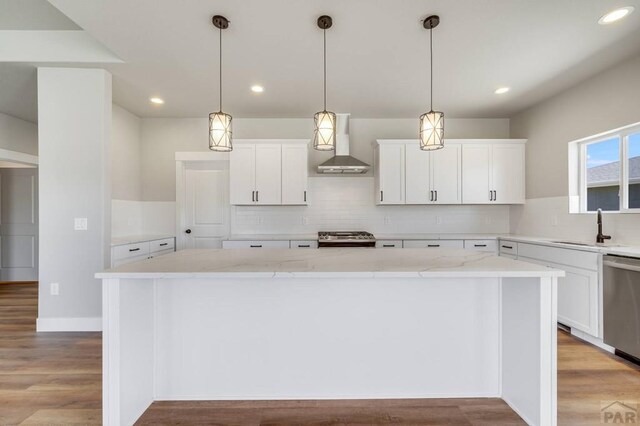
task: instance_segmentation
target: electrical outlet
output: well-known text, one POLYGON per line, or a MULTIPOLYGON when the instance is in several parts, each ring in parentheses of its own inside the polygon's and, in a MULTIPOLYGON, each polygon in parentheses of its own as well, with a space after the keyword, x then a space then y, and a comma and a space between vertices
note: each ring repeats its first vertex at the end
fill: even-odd
POLYGON ((51 283, 50 286, 50 294, 55 296, 59 295, 59 283, 51 283))
POLYGON ((87 230, 88 228, 88 222, 87 218, 75 218, 74 221, 74 230, 81 231, 87 230))
POLYGON ((491 223, 491 217, 487 216, 485 218, 485 223, 486 225, 490 225, 491 223))
POLYGON ((309 223, 309 218, 305 216, 304 215, 302 219, 303 225, 308 225, 309 223))
POLYGON ((551 223, 552 226, 558 226, 558 218, 557 214, 553 214, 552 216, 551 223))
POLYGON ((436 216, 436 223, 437 225, 441 225, 442 223, 442 218, 440 216, 436 216))
POLYGON ((385 225, 389 225, 391 222, 390 217, 386 216, 384 218, 384 223, 385 225))

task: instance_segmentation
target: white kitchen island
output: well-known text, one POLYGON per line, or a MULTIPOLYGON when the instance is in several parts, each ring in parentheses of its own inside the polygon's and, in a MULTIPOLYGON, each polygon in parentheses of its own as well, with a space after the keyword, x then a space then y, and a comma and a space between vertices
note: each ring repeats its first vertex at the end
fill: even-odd
POLYGON ((496 397, 504 399, 529 425, 556 425, 556 282, 562 271, 472 251, 417 249, 389 250, 335 248, 314 250, 187 250, 97 273, 103 281, 103 413, 105 425, 132 425, 154 400, 209 400, 496 397))

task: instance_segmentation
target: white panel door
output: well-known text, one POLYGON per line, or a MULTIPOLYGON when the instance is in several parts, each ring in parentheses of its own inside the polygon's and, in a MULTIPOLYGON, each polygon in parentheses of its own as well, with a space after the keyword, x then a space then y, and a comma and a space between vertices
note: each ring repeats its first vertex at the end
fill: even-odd
POLYGON ((230 203, 234 205, 250 205, 255 203, 255 145, 236 144, 230 154, 230 203))
POLYGON ((38 233, 38 213, 37 180, 38 172, 36 168, 2 169, 0 173, 0 190, 1 194, 0 223, 0 281, 38 281, 38 247, 37 243, 38 233))
POLYGON ((445 148, 430 152, 431 162, 431 188, 434 192, 434 203, 439 204, 460 204, 462 201, 462 183, 461 160, 462 156, 461 151, 461 145, 445 144, 445 148))
POLYGON ((490 157, 491 145, 486 145, 465 144, 462 149, 462 163, 463 167, 462 178, 462 199, 465 204, 477 204, 490 203, 490 169, 490 157))
POLYGON ((186 248, 221 248, 223 239, 227 237, 229 232, 229 215, 227 189, 227 170, 212 170, 186 169, 185 174, 185 205, 186 248))
POLYGON ((429 204, 433 198, 432 194, 431 183, 430 152, 421 150, 417 141, 414 143, 405 144, 405 190, 406 204, 429 204))
POLYGON ((282 203, 282 189, 281 184, 282 180, 281 153, 281 144, 257 144, 255 147, 255 204, 270 205, 277 205, 282 203))
POLYGON ((308 161, 308 149, 307 145, 297 145, 282 145, 282 205, 307 205, 308 161))
POLYGON ((548 262, 548 266, 566 271, 565 277, 558 278, 558 293, 557 310, 558 322, 580 330, 599 338, 598 315, 599 308, 598 287, 598 273, 596 272, 548 262))
POLYGON ((491 188, 494 192, 494 203, 505 204, 511 204, 524 203, 525 195, 525 175, 524 171, 525 167, 525 147, 521 145, 506 144, 502 145, 499 144, 492 147, 492 179, 491 188))
POLYGON ((379 178, 379 194, 376 194, 377 204, 405 204, 405 159, 404 150, 405 148, 403 144, 386 144, 378 146, 379 154, 379 163, 378 168, 379 178))

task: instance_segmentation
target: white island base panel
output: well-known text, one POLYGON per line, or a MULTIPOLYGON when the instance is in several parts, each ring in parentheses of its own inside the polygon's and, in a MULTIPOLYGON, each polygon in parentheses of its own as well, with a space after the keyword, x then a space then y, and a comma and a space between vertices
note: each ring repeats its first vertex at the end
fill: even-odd
POLYGON ((154 400, 225 400, 501 397, 530 425, 556 425, 556 278, 547 276, 539 278, 402 278, 165 278, 161 279, 105 278, 103 286, 104 331, 103 407, 104 425, 132 425, 154 400))

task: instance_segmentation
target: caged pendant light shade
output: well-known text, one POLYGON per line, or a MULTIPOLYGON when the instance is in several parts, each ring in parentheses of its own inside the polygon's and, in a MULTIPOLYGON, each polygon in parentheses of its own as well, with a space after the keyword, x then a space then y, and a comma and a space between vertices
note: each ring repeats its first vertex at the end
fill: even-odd
POLYGON ((213 25, 219 29, 219 112, 214 112, 209 114, 209 146, 210 150, 222 152, 228 152, 233 150, 232 141, 232 116, 222 111, 222 30, 228 28, 229 22, 224 16, 216 15, 212 18, 213 25))
POLYGON ((438 16, 433 15, 426 18, 423 22, 424 28, 429 30, 430 73, 430 96, 431 102, 430 111, 425 113, 420 116, 420 127, 419 131, 420 139, 420 149, 425 150, 436 150, 444 147, 444 113, 442 112, 433 110, 433 53, 432 30, 439 24, 440 20, 438 16))
POLYGON ((318 18, 317 23, 318 27, 323 30, 323 49, 324 53, 323 57, 324 93, 324 106, 323 111, 317 112, 314 116, 314 126, 315 126, 313 143, 314 149, 322 151, 330 151, 335 149, 336 140, 336 113, 327 111, 326 106, 326 30, 332 26, 332 17, 324 15, 318 18))

